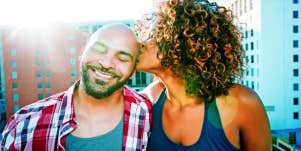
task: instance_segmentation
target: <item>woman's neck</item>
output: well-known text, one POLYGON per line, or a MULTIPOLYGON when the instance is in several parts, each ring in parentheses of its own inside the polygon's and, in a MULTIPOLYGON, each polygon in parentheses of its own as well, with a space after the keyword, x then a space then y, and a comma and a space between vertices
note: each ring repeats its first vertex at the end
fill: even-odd
POLYGON ((166 87, 167 95, 167 99, 171 101, 170 102, 171 104, 176 106, 180 106, 180 107, 189 105, 198 104, 202 102, 201 99, 193 95, 187 94, 186 92, 185 85, 185 81, 182 79, 174 75, 174 73, 170 70, 168 69, 157 73, 156 74, 161 80, 165 86, 166 87))

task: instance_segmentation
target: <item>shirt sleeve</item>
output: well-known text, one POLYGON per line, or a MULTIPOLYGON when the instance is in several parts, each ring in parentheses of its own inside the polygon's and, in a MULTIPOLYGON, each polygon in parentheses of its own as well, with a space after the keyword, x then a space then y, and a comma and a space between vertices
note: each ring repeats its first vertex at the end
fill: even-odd
POLYGON ((14 144, 16 137, 16 129, 14 127, 16 126, 13 126, 15 122, 16 121, 12 119, 11 121, 10 119, 6 126, 4 130, 3 130, 1 143, 0 150, 3 151, 8 151, 8 150, 10 151, 17 150, 16 147, 15 145, 14 147, 15 142, 14 144))
POLYGON ((142 149, 143 151, 146 150, 148 142, 148 141, 151 131, 150 132, 151 127, 152 119, 151 104, 149 103, 147 103, 147 111, 145 113, 145 120, 144 118, 145 122, 144 120, 145 125, 144 126, 143 138, 142 142, 143 140, 143 145, 142 149))

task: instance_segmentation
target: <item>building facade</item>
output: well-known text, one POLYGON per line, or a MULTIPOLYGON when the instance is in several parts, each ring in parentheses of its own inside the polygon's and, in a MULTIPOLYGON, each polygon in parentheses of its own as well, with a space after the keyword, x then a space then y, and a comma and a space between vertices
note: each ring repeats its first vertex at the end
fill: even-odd
POLYGON ((301 62, 300 58, 301 54, 301 34, 300 30, 301 26, 301 0, 230 0, 226 5, 233 11, 236 18, 237 25, 239 26, 243 34, 243 39, 242 44, 246 52, 246 60, 248 60, 248 71, 245 75, 242 83, 256 91, 260 96, 265 106, 271 125, 272 130, 289 129, 301 128, 301 106, 300 102, 301 96, 301 62))
POLYGON ((68 87, 78 79, 78 70, 79 66, 78 57, 83 46, 86 40, 86 36, 80 32, 71 29, 65 28, 59 25, 55 25, 39 29, 39 30, 26 27, 18 27, 3 31, 3 52, 5 77, 6 99, 6 104, 7 118, 15 112, 21 107, 43 98, 67 89, 68 87))
POLYGON ((4 74, 3 61, 3 57, 2 40, 2 31, 0 28, 0 131, 1 133, 3 128, 4 128, 6 120, 6 106, 5 95, 5 91, 4 74))

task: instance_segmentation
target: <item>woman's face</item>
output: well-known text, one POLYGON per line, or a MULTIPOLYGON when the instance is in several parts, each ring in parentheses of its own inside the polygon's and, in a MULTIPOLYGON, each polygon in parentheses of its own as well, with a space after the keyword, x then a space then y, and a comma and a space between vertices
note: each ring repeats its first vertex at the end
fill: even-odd
POLYGON ((149 39, 143 43, 144 47, 142 49, 142 53, 139 57, 138 59, 139 61, 136 68, 137 70, 142 71, 151 72, 156 70, 160 68, 161 66, 160 60, 157 56, 157 54, 159 50, 158 46, 154 39, 149 39))

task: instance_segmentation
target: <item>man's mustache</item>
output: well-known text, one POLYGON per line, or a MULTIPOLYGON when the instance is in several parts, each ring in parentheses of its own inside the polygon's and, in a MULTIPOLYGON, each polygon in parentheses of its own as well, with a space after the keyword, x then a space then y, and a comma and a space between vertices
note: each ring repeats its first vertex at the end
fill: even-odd
POLYGON ((101 67, 103 66, 99 66, 88 64, 86 65, 87 69, 90 69, 94 71, 101 71, 101 72, 112 76, 113 77, 120 79, 121 77, 120 75, 113 70, 107 68, 101 67))

